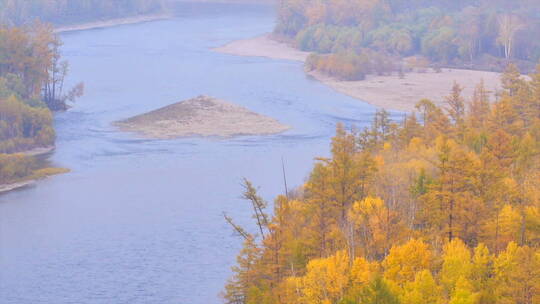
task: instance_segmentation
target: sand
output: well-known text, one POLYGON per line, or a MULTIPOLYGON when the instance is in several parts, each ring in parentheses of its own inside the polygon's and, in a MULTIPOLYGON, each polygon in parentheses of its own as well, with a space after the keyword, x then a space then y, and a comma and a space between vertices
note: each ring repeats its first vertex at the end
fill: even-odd
POLYGON ((222 47, 215 48, 214 51, 232 55, 256 57, 263 57, 275 59, 280 59, 304 62, 310 54, 307 52, 300 51, 284 43, 274 40, 270 34, 266 34, 254 38, 234 41, 222 47))
POLYGON ((341 93, 366 102, 380 108, 409 112, 414 111, 414 107, 420 99, 426 98, 439 105, 444 104, 444 97, 448 96, 455 80, 462 86, 463 90, 462 95, 467 99, 473 96, 475 86, 483 80, 486 88, 490 93, 492 99, 495 98, 496 92, 500 90, 500 73, 454 69, 448 70, 446 69, 440 73, 431 72, 421 73, 409 73, 402 79, 396 75, 388 76, 368 76, 364 81, 340 81, 327 76, 319 72, 309 72, 311 76, 341 93))
POLYGON ((53 145, 51 146, 41 147, 21 152, 18 153, 23 154, 26 156, 39 156, 51 153, 52 152, 55 150, 55 146, 53 145))
POLYGON ((167 19, 171 17, 169 14, 155 14, 151 15, 143 15, 121 18, 99 21, 92 22, 72 25, 68 26, 59 27, 54 30, 55 33, 60 33, 86 30, 104 28, 116 26, 121 25, 133 24, 154 21, 167 19))
MULTIPOLYGON (((413 111, 415 105, 420 99, 427 98, 438 104, 442 104, 445 98, 449 93, 455 80, 464 88, 463 97, 471 98, 475 86, 483 80, 485 86, 493 96, 500 90, 500 74, 493 72, 453 69, 444 69, 440 74, 432 71, 424 73, 412 72, 406 74, 404 80, 396 75, 390 76, 368 76, 366 80, 360 81, 341 81, 316 72, 310 72, 309 75, 341 93, 387 110, 413 111)), ((232 55, 262 57, 299 61, 304 62, 309 54, 298 50, 287 44, 274 40, 270 34, 256 37, 255 38, 235 41, 224 46, 214 49, 215 51, 232 55)))
POLYGON ((35 170, 32 174, 28 176, 18 180, 10 182, 11 183, 0 184, 0 194, 6 193, 8 192, 35 185, 39 181, 53 176, 70 172, 70 169, 60 168, 43 168, 41 169, 35 170))
POLYGON ((5 193, 24 188, 30 186, 34 185, 36 182, 36 180, 27 180, 29 181, 24 181, 15 183, 7 184, 0 185, 0 194, 1 194, 5 193))
POLYGON ((195 136, 202 136, 229 137, 241 135, 267 135, 281 133, 290 128, 271 118, 253 112, 243 107, 221 100, 206 96, 200 96, 195 98, 174 104, 143 114, 114 123, 120 130, 137 133, 147 138, 166 139, 195 136))

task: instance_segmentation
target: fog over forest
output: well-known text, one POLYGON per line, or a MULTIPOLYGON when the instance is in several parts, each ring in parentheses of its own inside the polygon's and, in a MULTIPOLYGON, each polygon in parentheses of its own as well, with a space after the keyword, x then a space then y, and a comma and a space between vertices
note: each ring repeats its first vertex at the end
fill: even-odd
POLYGON ((321 54, 338 54, 338 56, 314 56, 309 68, 322 70, 333 75, 348 79, 362 78, 368 73, 383 73, 405 69, 399 62, 400 58, 421 55, 422 59, 412 64, 450 66, 488 70, 503 70, 509 61, 513 61, 523 69, 529 71, 533 70, 536 62, 540 59, 540 43, 535 39, 529 39, 540 35, 540 10, 536 1, 405 1, 391 0, 317 1, 283 0, 279 6, 278 22, 276 32, 292 39, 300 49, 321 54), (343 67, 345 66, 353 67, 352 71, 343 67))
POLYGON ((74 1, 58 0, 34 0, 30 1, 12 0, 0 0, 0 20, 4 23, 16 25, 22 25, 37 20, 59 24, 65 24, 88 21, 99 19, 113 18, 152 13, 158 13, 163 11, 165 7, 165 0, 78 0, 74 1))
POLYGON ((25 0, 0 0, 0 300, 1 304, 70 303, 377 304, 540 304, 540 4, 538 0, 25 0))

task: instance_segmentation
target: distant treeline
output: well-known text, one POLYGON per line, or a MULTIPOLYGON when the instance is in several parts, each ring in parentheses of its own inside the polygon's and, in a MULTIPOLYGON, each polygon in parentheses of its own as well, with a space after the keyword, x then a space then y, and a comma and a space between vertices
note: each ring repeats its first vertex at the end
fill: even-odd
POLYGON ((105 18, 114 18, 141 14, 156 13, 162 11, 164 7, 164 0, 23 0, 0 0, 0 23, 15 25, 20 25, 39 20, 56 24, 64 24, 90 21, 105 18))
MULTIPOLYGON (((414 56, 422 56, 437 65, 454 66, 487 69, 501 69, 511 60, 522 65, 540 60, 540 41, 530 37, 538 37, 540 33, 540 6, 537 1, 529 0, 410 0, 281 0, 279 6, 276 33, 292 38, 299 49, 324 54, 347 54, 364 55, 368 49, 393 59, 414 56)), ((365 59, 360 58, 353 61, 368 63, 365 59)), ((343 61, 333 60, 343 65, 343 61)), ((357 70, 370 70, 364 67, 357 70)), ((394 71, 400 66, 393 66, 394 71)), ((328 70, 327 61, 324 66, 328 70)))

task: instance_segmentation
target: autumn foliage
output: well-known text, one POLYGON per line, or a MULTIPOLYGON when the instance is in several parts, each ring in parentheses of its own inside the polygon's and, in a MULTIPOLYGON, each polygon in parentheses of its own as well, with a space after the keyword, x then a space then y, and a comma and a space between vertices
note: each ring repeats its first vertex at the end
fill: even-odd
POLYGON ((154 13, 161 12, 164 6, 164 1, 160 0, 53 0, 0 0, 0 24, 5 23, 18 26, 33 22, 35 19, 56 24, 64 24, 86 22, 96 20, 111 18, 116 18, 134 15, 154 13))
POLYGON ((394 72, 397 68, 392 58, 387 56, 378 54, 368 49, 363 49, 357 53, 351 52, 346 52, 334 54, 328 54, 324 55, 312 54, 306 59, 305 67, 308 72, 317 71, 337 79, 350 81, 359 80, 363 80, 366 76, 371 74, 384 75, 394 72))
POLYGON ((418 103, 417 110, 398 122, 392 122, 385 111, 378 112, 370 128, 348 131, 340 124, 332 141, 332 157, 318 160, 305 184, 298 189, 275 198, 273 215, 267 214, 266 205, 250 183, 246 183, 246 199, 252 205, 259 232, 250 233, 235 225, 245 241, 232 277, 226 287, 223 295, 226 303, 372 304, 391 303, 418 304, 506 303, 527 304, 540 303, 540 70, 529 79, 521 78, 515 67, 510 67, 502 78, 504 88, 495 100, 490 100, 483 85, 479 84, 474 95, 466 101, 458 84, 454 85, 443 106, 438 106, 426 99, 418 103))
POLYGON ((53 116, 51 110, 63 110, 67 108, 66 101, 81 95, 83 88, 82 84, 77 86, 66 94, 62 93, 64 85, 64 79, 67 74, 68 66, 66 62, 61 60, 59 49, 61 42, 53 32, 53 28, 49 25, 37 23, 22 27, 4 26, 0 19, 0 185, 45 177, 63 172, 63 170, 54 168, 42 168, 47 165, 26 154, 13 154, 40 148, 53 146, 56 137, 53 125, 53 116))
POLYGON ((422 56, 437 64, 482 69, 503 69, 509 60, 513 60, 532 70, 535 62, 540 59, 540 44, 534 39, 540 32, 540 26, 538 22, 539 7, 537 1, 518 0, 321 0, 283 0, 278 2, 278 20, 275 32, 292 40, 300 50, 322 54, 340 54, 348 51, 362 57, 363 49, 370 49, 380 56, 405 58, 413 56, 422 56))
POLYGON ((37 147, 49 146, 54 143, 55 135, 53 128, 52 115, 46 104, 41 101, 42 88, 48 79, 48 68, 51 64, 53 56, 49 47, 53 38, 48 27, 36 24, 32 29, 26 29, 10 27, 0 27, 0 153, 9 153, 27 150, 37 147))

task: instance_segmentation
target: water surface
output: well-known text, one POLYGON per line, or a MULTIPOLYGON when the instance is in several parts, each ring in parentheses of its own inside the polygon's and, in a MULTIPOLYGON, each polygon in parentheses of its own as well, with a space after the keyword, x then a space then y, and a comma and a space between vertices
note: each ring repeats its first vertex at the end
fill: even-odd
POLYGON ((221 303, 218 295, 228 277, 241 243, 222 219, 223 210, 251 229, 250 209, 239 197, 242 191, 241 178, 247 177, 260 187, 261 194, 268 200, 283 192, 281 157, 285 159, 289 185, 301 185, 310 171, 314 157, 327 155, 329 142, 337 122, 361 125, 366 123, 375 111, 371 106, 340 94, 305 76, 301 63, 263 58, 239 57, 211 52, 212 48, 234 40, 251 37, 271 31, 274 25, 274 8, 266 6, 208 4, 181 4, 177 16, 169 20, 63 34, 63 53, 71 63, 70 81, 84 80, 87 92, 70 111, 56 115, 57 149, 51 159, 55 165, 72 169, 71 173, 43 181, 34 187, 0 196, 0 302, 21 304, 56 303, 177 303, 196 304, 221 303), (115 131, 112 122, 201 94, 205 94, 238 103, 252 110, 277 119, 293 128, 284 134, 262 137, 242 137, 228 140, 193 138, 173 140, 145 140, 115 131))

